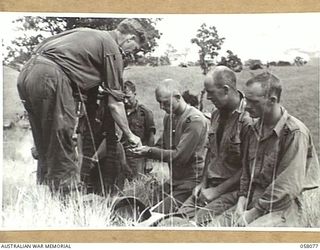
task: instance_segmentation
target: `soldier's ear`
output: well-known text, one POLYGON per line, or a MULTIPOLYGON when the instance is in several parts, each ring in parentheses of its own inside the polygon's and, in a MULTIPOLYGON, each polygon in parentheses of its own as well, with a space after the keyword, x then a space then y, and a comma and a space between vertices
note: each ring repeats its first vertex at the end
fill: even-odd
POLYGON ((278 103, 278 98, 275 94, 271 94, 268 99, 270 100, 268 101, 272 104, 274 104, 278 103))
POLYGON ((223 88, 225 92, 225 94, 228 94, 230 87, 228 85, 224 85, 223 88))

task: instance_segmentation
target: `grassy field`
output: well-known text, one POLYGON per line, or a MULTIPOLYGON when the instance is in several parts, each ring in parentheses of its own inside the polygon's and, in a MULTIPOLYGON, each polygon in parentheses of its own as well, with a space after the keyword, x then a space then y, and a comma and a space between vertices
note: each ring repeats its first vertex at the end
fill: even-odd
MULTIPOLYGON (((4 150, 3 169, 3 200, 2 205, 3 211, 2 226, 6 228, 49 228, 53 227, 66 228, 80 227, 93 228, 102 228, 110 226, 120 225, 113 221, 110 212, 111 198, 103 199, 94 196, 89 203, 78 193, 62 204, 58 197, 52 197, 45 187, 35 185, 35 177, 36 163, 32 158, 30 152, 33 143, 30 131, 16 127, 10 130, 5 130, 3 141, 4 150)), ((271 67, 270 71, 279 76, 283 81, 283 93, 282 102, 289 112, 304 122, 310 128, 319 156, 319 73, 317 65, 307 65, 303 67, 271 67)), ((155 100, 154 95, 154 86, 162 80, 168 78, 178 79, 184 89, 188 89, 193 93, 199 93, 203 86, 203 77, 199 67, 191 67, 185 68, 165 66, 161 67, 130 67, 125 70, 125 79, 129 79, 137 84, 138 99, 153 111, 157 129, 157 136, 161 135, 163 114, 155 100)), ((19 73, 5 66, 4 70, 3 103, 3 115, 5 119, 15 119, 17 113, 22 114, 23 108, 19 100, 16 88, 16 78, 19 73)), ((320 227, 320 191, 316 190, 306 193, 306 206, 304 210, 304 221, 310 227, 320 227)), ((158 176, 145 177, 142 181, 129 185, 127 182, 124 194, 129 195, 135 194, 148 204, 149 185, 155 177, 158 181, 168 176, 166 174, 162 175, 162 166, 156 165, 154 173, 158 176)), ((242 70, 241 74, 237 72, 239 89, 241 89, 247 79, 261 71, 242 70)), ((205 109, 209 111, 213 108, 210 103, 205 102, 205 109)), ((125 226, 131 226, 130 222, 124 222, 125 226)))

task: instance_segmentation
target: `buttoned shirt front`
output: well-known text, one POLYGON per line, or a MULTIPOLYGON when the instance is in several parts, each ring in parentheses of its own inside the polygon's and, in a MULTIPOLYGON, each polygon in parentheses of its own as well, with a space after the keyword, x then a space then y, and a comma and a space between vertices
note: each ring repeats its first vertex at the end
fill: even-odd
POLYGON ((228 179, 242 168, 240 152, 241 154, 241 145, 244 136, 249 126, 252 122, 252 118, 250 118, 249 114, 245 110, 245 102, 244 95, 239 91, 241 98, 238 108, 231 113, 225 123, 225 127, 221 139, 220 144, 218 144, 217 139, 217 132, 219 125, 221 121, 221 114, 219 110, 215 110, 212 114, 211 121, 211 125, 209 131, 209 140, 208 149, 210 157, 207 168, 207 179, 217 179, 222 181, 228 179))

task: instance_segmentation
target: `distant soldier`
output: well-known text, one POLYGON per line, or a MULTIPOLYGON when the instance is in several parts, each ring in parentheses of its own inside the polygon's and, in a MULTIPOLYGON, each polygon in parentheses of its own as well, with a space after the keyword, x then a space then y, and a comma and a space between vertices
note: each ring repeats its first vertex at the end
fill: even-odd
MULTIPOLYGON (((137 101, 136 96, 136 87, 134 83, 130 81, 126 81, 124 84, 124 100, 127 117, 130 129, 136 136, 140 137, 142 144, 148 146, 152 147, 154 144, 154 137, 156 130, 152 111, 142 104, 137 101)), ((146 162, 145 158, 141 158, 133 157, 131 151, 126 150, 126 155, 127 163, 132 172, 132 176, 129 178, 135 178, 142 174, 145 174, 146 168, 146 162)), ((125 149, 126 149, 130 146, 125 137, 122 140, 125 149)))

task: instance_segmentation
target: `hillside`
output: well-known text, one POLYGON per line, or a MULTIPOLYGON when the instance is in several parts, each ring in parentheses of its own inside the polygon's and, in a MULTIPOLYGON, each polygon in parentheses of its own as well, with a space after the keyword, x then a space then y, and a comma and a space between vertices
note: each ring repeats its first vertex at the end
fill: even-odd
MULTIPOLYGON (((291 66, 283 67, 272 67, 268 70, 277 75, 282 80, 283 84, 282 104, 286 107, 290 114, 294 115, 305 123, 312 132, 315 144, 319 153, 319 76, 318 67, 316 63, 308 64, 302 67, 291 66)), ((164 112, 160 110, 159 105, 155 100, 154 91, 156 85, 163 79, 170 78, 178 80, 186 91, 188 89, 193 93, 199 94, 203 86, 203 82, 204 78, 199 67, 191 67, 185 68, 169 66, 151 67, 139 67, 133 66, 126 69, 124 73, 124 78, 135 82, 137 86, 137 98, 152 110, 154 114, 157 130, 157 137, 161 134, 164 112)), ((3 106, 3 113, 4 119, 11 119, 15 117, 16 113, 22 114, 24 109, 19 99, 16 86, 16 81, 18 72, 8 67, 4 67, 3 106)), ((242 72, 237 73, 238 81, 238 86, 241 90, 245 82, 254 74, 258 74, 261 70, 252 71, 245 68, 242 72)), ((206 100, 204 108, 208 111, 212 109, 212 105, 206 100)))

